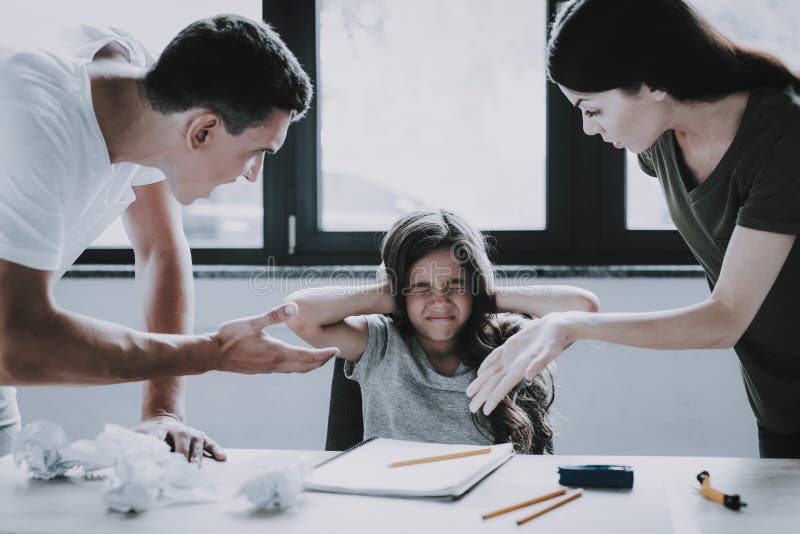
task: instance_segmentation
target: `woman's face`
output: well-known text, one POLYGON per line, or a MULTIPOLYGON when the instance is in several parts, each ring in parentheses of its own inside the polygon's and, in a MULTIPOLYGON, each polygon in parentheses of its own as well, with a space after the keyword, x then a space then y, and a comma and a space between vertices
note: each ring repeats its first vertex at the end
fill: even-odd
POLYGON ((600 134, 605 142, 611 143, 617 148, 626 148, 632 152, 639 153, 652 146, 666 129, 669 107, 666 103, 666 92, 652 90, 643 83, 637 94, 631 94, 619 89, 595 93, 585 93, 575 92, 563 86, 559 85, 562 92, 573 105, 581 110, 584 132, 588 135, 600 134))
POLYGON ((430 340, 440 342, 453 340, 469 318, 472 308, 472 297, 466 271, 453 256, 448 246, 426 255, 411 266, 408 288, 405 295, 407 312, 410 322, 417 334, 430 340))

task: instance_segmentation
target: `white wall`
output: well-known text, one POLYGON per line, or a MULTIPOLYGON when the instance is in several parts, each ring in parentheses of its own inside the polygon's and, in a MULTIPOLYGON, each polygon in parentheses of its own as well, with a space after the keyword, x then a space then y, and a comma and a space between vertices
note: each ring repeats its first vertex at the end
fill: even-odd
MULTIPOLYGON (((651 351, 582 341, 568 350, 558 361, 556 413, 556 453, 671 455, 757 456, 755 423, 745 395, 734 351, 651 351)), ((307 375, 277 375, 243 376, 220 372, 189 378, 188 403, 190 423, 205 430, 225 447, 319 449, 324 447, 331 364, 307 375)), ((102 387, 20 387, 19 400, 24 420, 50 419, 63 425, 72 439, 94 436, 106 421, 132 425, 137 419, 141 395, 139 383, 102 387)), ((703 299, 709 292, 702 278, 592 279, 538 279, 537 284, 564 283, 586 286, 600 297, 603 311, 639 311, 681 306, 703 299)), ((281 301, 282 296, 298 287, 299 280, 283 280, 267 295, 259 295, 250 289, 247 279, 200 279, 196 281, 197 331, 212 331, 220 322, 238 316, 260 313, 281 301)), ((71 310, 135 326, 141 322, 133 279, 65 279, 55 288, 57 302, 71 310)), ((287 340, 297 340, 286 327, 275 327, 272 335, 287 340)))

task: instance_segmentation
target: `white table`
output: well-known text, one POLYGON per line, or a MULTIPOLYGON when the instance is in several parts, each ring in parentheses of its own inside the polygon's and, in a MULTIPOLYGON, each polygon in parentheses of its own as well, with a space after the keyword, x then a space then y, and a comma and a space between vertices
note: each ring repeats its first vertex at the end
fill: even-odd
MULTIPOLYGON (((288 512, 257 512, 244 497, 233 497, 242 482, 259 474, 265 468, 292 459, 301 451, 229 450, 229 461, 219 464, 206 460, 202 467, 224 497, 217 502, 155 509, 136 515, 125 515, 106 511, 100 497, 103 481, 64 479, 46 482, 29 480, 24 470, 15 467, 9 455, 0 459, 0 533, 101 532, 194 533, 198 532, 241 533, 324 533, 363 534, 449 532, 456 534, 508 532, 634 533, 779 533, 800 532, 800 460, 768 460, 725 458, 557 456, 516 456, 459 500, 450 502, 305 493, 296 507, 288 512), (531 507, 484 522, 480 514, 557 489, 557 465, 602 464, 631 464, 636 475, 633 490, 585 490, 583 497, 518 528, 513 520, 532 513, 531 507), (701 498, 694 490, 698 485, 695 476, 702 470, 710 471, 712 486, 729 493, 739 493, 748 506, 738 513, 701 498)), ((326 453, 301 453, 317 457, 326 453)))

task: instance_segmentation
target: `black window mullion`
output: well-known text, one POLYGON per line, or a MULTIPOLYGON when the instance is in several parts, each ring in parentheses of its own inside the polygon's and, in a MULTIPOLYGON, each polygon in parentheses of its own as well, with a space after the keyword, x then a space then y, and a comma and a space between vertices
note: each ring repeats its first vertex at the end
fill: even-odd
MULTIPOLYGON (((267 157, 264 164, 265 210, 264 225, 265 247, 268 258, 276 264, 290 264, 293 257, 290 253, 290 234, 294 234, 294 244, 301 243, 305 237, 300 235, 304 230, 305 210, 312 209, 316 200, 315 195, 309 194, 310 178, 317 175, 317 96, 315 93, 311 106, 305 117, 290 126, 284 146, 276 155, 267 157)), ((316 80, 317 53, 316 24, 316 9, 314 0, 262 0, 264 20, 273 27, 296 56, 312 80, 316 80)))

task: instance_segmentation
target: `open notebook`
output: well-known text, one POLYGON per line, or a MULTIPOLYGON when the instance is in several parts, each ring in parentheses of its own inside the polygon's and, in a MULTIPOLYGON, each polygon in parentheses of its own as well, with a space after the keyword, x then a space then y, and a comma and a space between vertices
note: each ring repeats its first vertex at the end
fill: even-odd
POLYGON ((492 445, 490 453, 473 456, 395 468, 388 466, 393 462, 455 453, 485 448, 473 445, 452 445, 416 442, 379 438, 371 438, 318 465, 307 480, 305 486, 308 490, 365 495, 407 497, 458 497, 513 456, 512 444, 492 445))

